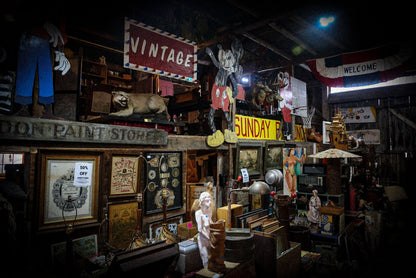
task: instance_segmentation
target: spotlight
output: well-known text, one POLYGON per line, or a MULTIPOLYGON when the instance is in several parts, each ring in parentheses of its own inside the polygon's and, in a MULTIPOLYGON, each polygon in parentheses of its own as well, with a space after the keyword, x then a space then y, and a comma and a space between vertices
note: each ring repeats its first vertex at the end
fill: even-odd
POLYGON ((326 17, 320 17, 319 21, 319 25, 322 27, 327 27, 335 21, 335 17, 333 16, 328 16, 326 17))
POLYGON ((249 76, 242 76, 240 82, 240 83, 245 85, 249 84, 250 79, 249 76))

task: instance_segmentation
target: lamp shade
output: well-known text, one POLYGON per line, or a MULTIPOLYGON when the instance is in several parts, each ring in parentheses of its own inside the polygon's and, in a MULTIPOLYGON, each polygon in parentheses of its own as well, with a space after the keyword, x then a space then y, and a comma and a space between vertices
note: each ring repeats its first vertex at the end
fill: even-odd
POLYGON ((269 194, 270 192, 270 188, 267 184, 267 183, 260 181, 255 181, 249 188, 249 194, 258 194, 262 195, 269 194))
POLYGON ((328 158, 357 158, 361 157, 361 156, 351 153, 341 150, 334 148, 332 148, 315 154, 309 155, 309 157, 314 158, 321 158, 319 159, 328 158))

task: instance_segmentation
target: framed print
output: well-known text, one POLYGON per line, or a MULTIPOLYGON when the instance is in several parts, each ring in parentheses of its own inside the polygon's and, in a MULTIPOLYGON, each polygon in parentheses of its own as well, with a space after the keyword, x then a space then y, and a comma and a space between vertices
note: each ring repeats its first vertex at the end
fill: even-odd
POLYGON ((42 154, 42 161, 41 187, 40 194, 39 227, 41 229, 66 226, 69 223, 91 223, 98 222, 98 187, 100 157, 97 155, 64 155, 42 154))
MULTIPOLYGON (((148 224, 149 238, 155 240, 158 238, 163 226, 163 220, 157 220, 159 221, 152 222, 148 224)), ((180 215, 179 216, 175 216, 167 218, 166 223, 167 221, 167 226, 168 228, 172 233, 177 235, 178 231, 178 225, 183 223, 183 217, 184 216, 180 215)))
MULTIPOLYGON (((84 258, 88 259, 93 257, 97 255, 98 253, 97 234, 92 234, 94 235, 90 235, 72 240, 73 251, 78 255, 84 258)), ((54 262, 57 258, 66 256, 66 248, 67 242, 60 242, 51 245, 52 262, 54 262)))
POLYGON ((283 157, 282 152, 283 148, 283 144, 280 144, 266 143, 265 149, 264 160, 264 173, 272 169, 278 169, 282 170, 283 168, 283 157))
POLYGON ((321 143, 326 144, 330 144, 330 136, 329 138, 330 125, 333 123, 329 121, 324 121, 322 122, 323 138, 323 142, 321 143))
POLYGON ((243 144, 238 144, 236 150, 236 178, 240 175, 241 169, 246 168, 250 178, 259 177, 262 171, 263 162, 262 157, 263 159, 262 150, 262 143, 245 143, 243 144))
POLYGON ((138 202, 127 202, 129 203, 110 204, 108 208, 109 214, 109 242, 111 245, 121 249, 125 249, 128 248, 133 239, 133 236, 136 230, 138 219, 138 202))
POLYGON ((169 194, 167 202, 167 210, 170 210, 182 208, 183 203, 182 156, 182 152, 148 152, 144 154, 147 161, 147 178, 146 187, 144 192, 145 214, 147 215, 162 212, 162 189, 165 188, 168 190, 169 194))
POLYGON ((289 147, 285 146, 283 149, 283 173, 284 177, 283 190, 284 194, 290 196, 297 192, 297 176, 302 174, 303 170, 303 165, 306 160, 306 148, 301 148, 289 147))
POLYGON ((133 194, 137 193, 138 167, 139 163, 139 157, 127 156, 113 156, 112 159, 111 182, 110 187, 110 196, 119 195, 124 195, 133 194))

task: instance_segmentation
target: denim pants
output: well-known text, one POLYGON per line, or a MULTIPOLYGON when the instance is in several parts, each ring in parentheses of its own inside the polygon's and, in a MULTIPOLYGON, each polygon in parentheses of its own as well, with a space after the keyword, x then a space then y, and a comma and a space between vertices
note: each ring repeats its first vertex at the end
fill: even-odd
POLYGON ((23 34, 21 37, 19 47, 17 69, 16 83, 15 98, 15 102, 23 105, 32 104, 32 95, 36 69, 38 70, 39 84, 39 103, 44 104, 49 104, 54 102, 54 96, 51 59, 50 52, 50 46, 49 41, 35 36, 23 34))

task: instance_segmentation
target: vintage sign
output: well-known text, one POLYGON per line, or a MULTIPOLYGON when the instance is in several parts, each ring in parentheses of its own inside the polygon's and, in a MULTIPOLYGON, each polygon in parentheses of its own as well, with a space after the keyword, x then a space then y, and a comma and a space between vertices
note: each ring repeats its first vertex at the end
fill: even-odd
POLYGON ((197 78, 197 49, 196 43, 178 36, 130 19, 125 18, 124 67, 132 69, 165 76, 190 82, 196 82, 197 78))
POLYGON ((39 118, 19 117, 0 117, 0 139, 19 140, 57 141, 70 142, 107 143, 118 144, 162 145, 167 145, 168 133, 164 130, 122 126, 68 121, 43 119, 39 118))
MULTIPOLYGON (((235 131, 238 138, 245 139, 251 139, 274 140, 278 140, 277 137, 280 126, 280 121, 268 119, 259 118, 251 117, 240 115, 235 115, 235 131)), ((302 125, 295 125, 295 141, 306 141, 305 133, 303 129, 302 125)), ((283 140, 283 132, 282 132, 279 140, 283 140)))
POLYGON ((344 122, 345 123, 365 123, 376 122, 376 111, 374 107, 370 106, 366 107, 362 107, 346 108, 340 108, 344 122))
POLYGON ((308 60, 307 63, 316 78, 329 87, 349 87, 370 85, 391 80, 396 78, 402 75, 406 69, 405 64, 412 56, 412 52, 411 48, 401 45, 389 45, 381 47, 350 53, 346 53, 330 57, 308 60))

